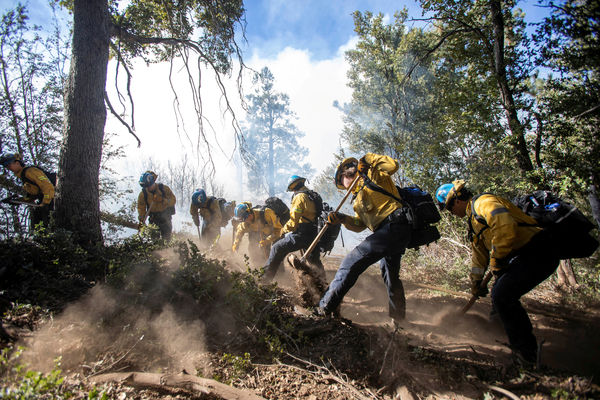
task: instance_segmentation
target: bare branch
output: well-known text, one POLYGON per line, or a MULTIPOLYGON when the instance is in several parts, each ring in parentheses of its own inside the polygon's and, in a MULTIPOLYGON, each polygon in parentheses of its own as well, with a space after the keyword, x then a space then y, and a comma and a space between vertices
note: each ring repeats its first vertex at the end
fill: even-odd
POLYGON ((600 108, 600 104, 599 104, 588 110, 574 117, 576 121, 577 120, 580 119, 580 118, 597 110, 600 108))
POLYGON ((126 107, 121 100, 122 96, 117 84, 119 66, 122 65, 127 75, 127 93, 131 107, 131 127, 135 129, 135 106, 132 95, 131 90, 132 75, 120 51, 120 45, 116 46, 113 42, 110 42, 110 46, 117 55, 117 70, 115 78, 115 85, 118 96, 121 103, 124 108, 126 107))
POLYGON ((116 112, 112 106, 108 97, 108 95, 105 90, 104 94, 105 102, 106 104, 109 108, 111 112, 128 130, 130 134, 134 136, 138 143, 138 147, 140 147, 141 146, 141 142, 139 138, 134 132, 132 128, 127 124, 127 122, 122 119, 120 115, 116 112))

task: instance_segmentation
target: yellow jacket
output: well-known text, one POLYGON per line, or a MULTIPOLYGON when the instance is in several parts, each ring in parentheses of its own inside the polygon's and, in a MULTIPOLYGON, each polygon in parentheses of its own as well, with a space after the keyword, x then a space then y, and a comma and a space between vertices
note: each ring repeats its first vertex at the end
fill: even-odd
POLYGON ((141 222, 144 222, 143 218, 148 214, 156 212, 161 212, 170 207, 174 207, 176 202, 175 196, 169 187, 161 184, 156 184, 155 190, 153 192, 146 189, 142 190, 138 196, 137 208, 138 210, 138 217, 141 222), (144 195, 144 190, 146 190, 147 194, 148 204, 146 202, 144 195), (162 193, 158 185, 162 185, 162 193))
MULTIPOLYGON (((346 228, 355 232, 359 232, 368 227, 373 232, 385 218, 394 211, 403 206, 401 203, 389 196, 372 190, 366 186, 362 176, 353 190, 355 197, 353 204, 353 208, 355 212, 355 217, 346 218, 343 223, 346 228)), ((366 176, 373 181, 373 182, 398 198, 401 198, 395 185, 391 177, 399 168, 398 162, 392 158, 387 156, 371 153, 367 153, 364 157, 365 161, 371 166, 366 176)))
POLYGON ((527 225, 536 225, 536 221, 522 211, 510 201, 501 197, 490 194, 483 194, 473 202, 469 201, 466 210, 466 215, 470 222, 473 232, 471 261, 472 261, 471 279, 476 280, 480 279, 489 265, 494 272, 504 267, 501 260, 530 241, 534 235, 541 231, 540 227, 527 225), (485 223, 478 221, 477 218, 483 218, 485 223), (475 210, 473 214, 472 203, 475 210))
POLYGON ((315 204, 305 192, 308 188, 302 187, 293 197, 290 209, 290 218, 283 227, 281 234, 283 235, 289 232, 293 232, 297 230, 300 224, 307 223, 316 223, 317 215, 317 210, 315 204))
POLYGON ((280 237, 282 226, 277 216, 273 210, 269 208, 264 208, 264 218, 266 222, 265 224, 260 215, 260 209, 252 209, 254 217, 252 222, 243 222, 237 225, 235 233, 233 246, 237 248, 244 234, 253 231, 262 233, 263 240, 272 242, 280 237))
POLYGON ((220 228, 222 224, 222 215, 220 207, 218 200, 214 197, 209 197, 206 202, 211 204, 207 207, 201 207, 193 203, 190 206, 190 213, 192 216, 194 222, 198 227, 199 223, 199 217, 200 215, 206 224, 206 228, 220 228), (212 198, 212 201, 209 200, 212 198))
POLYGON ((50 204, 55 194, 55 190, 54 186, 43 171, 33 166, 22 168, 22 170, 15 175, 24 182, 23 188, 27 194, 25 198, 26 201, 32 201, 38 198, 41 198, 42 204, 46 205, 50 204), (24 170, 25 172, 25 178, 35 183, 26 182, 22 176, 24 170))

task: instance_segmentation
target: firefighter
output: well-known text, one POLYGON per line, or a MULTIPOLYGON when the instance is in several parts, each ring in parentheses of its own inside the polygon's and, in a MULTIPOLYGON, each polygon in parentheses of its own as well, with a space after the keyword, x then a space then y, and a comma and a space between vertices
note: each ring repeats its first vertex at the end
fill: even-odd
POLYGON ((192 196, 192 201, 190 207, 190 213, 194 222, 197 227, 200 227, 200 222, 199 217, 202 217, 202 222, 200 230, 200 238, 205 244, 210 245, 214 243, 220 236, 221 228, 223 224, 223 218, 219 202, 215 197, 207 195, 204 189, 196 189, 192 196))
POLYGON ((8 169, 23 182, 23 188, 26 194, 22 199, 12 199, 22 201, 26 203, 33 203, 30 209, 30 218, 31 228, 33 228, 41 222, 48 228, 50 213, 53 210, 55 190, 55 174, 50 174, 35 166, 26 167, 19 153, 3 155, 0 159, 2 166, 8 169))
POLYGON ((252 208, 251 203, 243 202, 236 206, 234 214, 238 223, 235 229, 232 251, 236 252, 239 247, 240 242, 244 234, 248 233, 250 245, 248 250, 256 255, 252 248, 258 247, 261 251, 264 261, 270 252, 271 244, 280 238, 282 226, 279 219, 273 210, 267 207, 256 207, 252 208))
POLYGON ((398 191, 391 177, 399 168, 398 162, 390 157, 369 153, 359 160, 355 158, 347 158, 338 165, 334 178, 336 188, 348 190, 358 175, 358 181, 352 190, 355 215, 351 216, 338 212, 333 212, 328 215, 328 224, 342 224, 351 231, 360 232, 367 228, 373 231, 343 259, 337 272, 315 311, 320 315, 328 315, 334 312, 341 303, 345 295, 355 283, 360 275, 371 265, 380 260, 381 275, 387 288, 389 303, 388 313, 396 324, 405 318, 405 295, 402 282, 399 277, 401 258, 411 238, 411 226, 409 222, 408 211, 404 204, 390 196, 369 188, 374 185, 378 186, 394 196, 400 198, 398 191))
POLYGON ((553 274, 559 263, 559 258, 552 252, 553 240, 550 233, 539 228, 535 220, 522 211, 510 201, 502 197, 486 193, 474 197, 462 179, 438 187, 436 195, 440 208, 460 218, 466 217, 471 245, 471 294, 480 297, 488 295, 488 288, 481 285, 486 269, 490 269, 496 278, 491 291, 492 306, 501 320, 516 359, 522 363, 531 365, 537 361, 537 344, 529 317, 520 302, 521 297, 553 274))
POLYGON ((149 222, 158 226, 162 238, 166 240, 170 240, 172 232, 172 217, 175 213, 175 206, 176 200, 175 196, 169 187, 161 183, 156 183, 157 175, 152 171, 146 171, 140 176, 139 183, 142 189, 138 197, 137 205, 140 227, 144 225, 148 217, 149 222))
MULTIPOLYGON (((282 262, 286 255, 294 251, 301 250, 306 250, 317 236, 317 219, 322 210, 322 199, 317 193, 309 189, 305 186, 306 178, 296 175, 292 175, 288 182, 287 191, 293 192, 290 210, 290 218, 283 227, 281 232, 282 238, 273 244, 267 261, 264 267, 264 279, 268 281, 273 279, 279 269, 282 262)), ((320 260, 320 253, 316 249, 308 257, 307 261, 312 264, 319 270, 320 274, 324 275, 324 268, 320 260)))

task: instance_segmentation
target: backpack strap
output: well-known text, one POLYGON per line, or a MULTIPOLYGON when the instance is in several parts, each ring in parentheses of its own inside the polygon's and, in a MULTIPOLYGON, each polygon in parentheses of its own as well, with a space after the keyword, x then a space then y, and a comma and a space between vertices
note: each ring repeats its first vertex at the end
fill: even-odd
POLYGON ((365 175, 361 175, 363 178, 365 182, 365 186, 374 191, 381 193, 390 197, 397 201, 403 205, 405 204, 402 200, 386 190, 382 187, 378 185, 365 175))
POLYGON ((145 205, 146 210, 150 209, 149 208, 148 201, 148 197, 146 188, 142 188, 142 192, 144 197, 145 205))
MULTIPOLYGON (((150 209, 149 208, 148 201, 148 196, 146 188, 143 188, 142 191, 146 205, 146 210, 150 209)), ((157 184, 163 198, 165 197, 164 186, 162 183, 159 183, 157 184)))
POLYGON ((207 200, 207 204, 206 208, 207 208, 211 215, 214 214, 212 210, 211 209, 212 202, 216 199, 215 198, 214 196, 209 196, 207 200))
POLYGON ((268 208, 265 206, 261 206, 259 210, 259 214, 261 219, 263 222, 263 224, 267 225, 267 223, 265 215, 265 210, 268 208))
POLYGON ((26 176, 26 172, 29 168, 34 167, 38 169, 44 173, 48 179, 49 181, 48 175, 50 174, 45 170, 38 166, 33 165, 31 166, 27 166, 22 168, 20 180, 24 183, 28 183, 33 185, 36 186, 41 189, 37 183, 26 176))
POLYGON ((476 235, 471 222, 471 217, 467 221, 469 230, 468 235, 469 241, 472 242, 474 237, 479 238, 481 235, 489 226, 485 218, 480 215, 476 212, 474 204, 476 200, 483 195, 492 193, 483 193, 472 197, 471 202, 471 216, 478 222, 484 226, 476 235))

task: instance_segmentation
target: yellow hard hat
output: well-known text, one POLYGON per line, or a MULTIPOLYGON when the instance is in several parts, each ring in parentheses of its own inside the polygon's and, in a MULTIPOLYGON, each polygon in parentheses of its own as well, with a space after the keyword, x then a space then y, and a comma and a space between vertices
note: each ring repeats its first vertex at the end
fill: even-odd
POLYGON ((335 184, 338 189, 344 190, 346 189, 342 183, 341 181, 342 173, 345 169, 352 166, 356 166, 358 165, 358 161, 355 157, 350 157, 345 159, 338 165, 334 178, 335 184))

